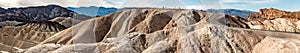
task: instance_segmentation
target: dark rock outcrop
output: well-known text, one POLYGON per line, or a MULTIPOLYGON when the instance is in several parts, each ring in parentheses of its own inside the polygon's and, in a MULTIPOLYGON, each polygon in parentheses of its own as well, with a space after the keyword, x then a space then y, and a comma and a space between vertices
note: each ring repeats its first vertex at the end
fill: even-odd
POLYGON ((91 18, 91 17, 75 13, 75 12, 68 10, 65 8, 55 5, 48 5, 46 6, 39 6, 33 7, 17 8, 12 8, 4 9, 0 10, 0 22, 3 21, 19 21, 23 22, 32 21, 46 21, 52 19, 56 17, 71 17, 75 19, 84 20, 91 18))
POLYGON ((0 7, 0 13, 4 13, 6 10, 6 9, 0 7))

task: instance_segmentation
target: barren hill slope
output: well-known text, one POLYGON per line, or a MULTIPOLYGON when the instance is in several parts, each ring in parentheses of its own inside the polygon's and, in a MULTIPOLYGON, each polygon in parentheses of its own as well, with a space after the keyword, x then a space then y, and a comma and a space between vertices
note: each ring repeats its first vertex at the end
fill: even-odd
POLYGON ((46 21, 48 22, 28 22, 21 24, 20 24, 17 26, 9 26, 1 28, 0 29, 0 46, 1 46, 0 50, 3 50, 16 52, 18 48, 19 49, 23 49, 31 47, 36 45, 43 41, 49 37, 50 37, 54 34, 62 30, 66 29, 67 28, 63 26, 58 23, 54 22, 50 22, 46 21))
MULTIPOLYGON (((72 53, 76 52, 83 53, 225 53, 223 52, 230 53, 234 52, 241 53, 269 53, 280 52, 295 53, 299 53, 300 39, 299 33, 290 32, 288 31, 293 29, 278 28, 286 30, 287 31, 277 30, 269 30, 270 27, 266 27, 258 29, 251 24, 254 20, 245 19, 238 17, 231 16, 223 14, 211 13, 203 12, 194 10, 172 9, 158 9, 135 8, 131 9, 127 9, 108 15, 87 20, 80 23, 72 27, 65 30, 61 31, 50 37, 38 45, 30 48, 24 52, 31 53, 45 53, 49 52, 54 53, 72 53)), ((280 25, 280 27, 291 26, 283 23, 275 25, 280 25)), ((289 22, 290 20, 279 18, 274 18, 277 19, 283 19, 281 20, 289 22)), ((298 27, 298 25, 293 25, 294 27, 298 27)), ((274 20, 274 19, 265 19, 268 20, 274 20)), ((257 23, 263 23, 262 21, 257 23)), ((273 26, 271 25, 266 25, 267 26, 273 26)))

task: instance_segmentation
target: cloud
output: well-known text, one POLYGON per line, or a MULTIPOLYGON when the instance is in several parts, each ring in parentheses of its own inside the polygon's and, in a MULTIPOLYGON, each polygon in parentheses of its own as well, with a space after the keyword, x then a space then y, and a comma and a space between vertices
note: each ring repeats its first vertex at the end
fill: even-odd
POLYGON ((222 7, 223 9, 222 4, 220 0, 200 0, 202 4, 202 6, 206 9, 222 9, 222 7))
POLYGON ((254 8, 260 8, 257 6, 262 6, 270 4, 273 4, 278 2, 281 0, 221 0, 222 5, 224 8, 228 8, 241 9, 250 10, 254 11, 258 10, 254 8))
POLYGON ((191 5, 189 6, 184 7, 187 9, 206 9, 201 5, 191 5))
POLYGON ((15 0, 9 1, 11 0, 0 0, 0 4, 1 2, 0 6, 2 7, 6 7, 15 6, 16 4, 15 3, 19 2, 15 0))
POLYGON ((19 7, 37 6, 39 6, 53 4, 59 5, 65 7, 82 7, 95 6, 112 7, 122 8, 123 7, 156 7, 160 8, 164 7, 171 8, 178 8, 195 9, 221 9, 225 7, 225 8, 229 6, 246 6, 252 4, 261 4, 270 3, 278 1, 279 0, 188 0, 191 1, 197 1, 202 3, 200 4, 196 4, 194 5, 187 2, 188 3, 184 3, 185 0, 0 0, 0 6, 4 8, 19 7))
POLYGON ((0 6, 5 8, 16 7, 22 7, 33 6, 37 6, 53 4, 59 5, 65 7, 79 7, 96 6, 113 7, 184 7, 184 6, 181 0, 154 0, 156 1, 152 0, 0 0, 0 6))
POLYGON ((183 5, 182 0, 125 0, 127 1, 123 3, 122 6, 123 7, 164 7, 173 8, 177 8, 184 7, 184 3, 183 5))
POLYGON ((74 7, 89 6, 99 6, 103 5, 108 6, 113 6, 113 4, 112 3, 108 4, 108 1, 102 0, 0 0, 0 6, 5 8, 16 7, 21 7, 34 6, 38 6, 45 5, 54 4, 59 5, 65 7, 74 7), (105 4, 100 4, 103 3, 105 4))
POLYGON ((264 4, 273 3, 278 1, 280 0, 220 0, 223 2, 221 3, 230 4, 264 4))

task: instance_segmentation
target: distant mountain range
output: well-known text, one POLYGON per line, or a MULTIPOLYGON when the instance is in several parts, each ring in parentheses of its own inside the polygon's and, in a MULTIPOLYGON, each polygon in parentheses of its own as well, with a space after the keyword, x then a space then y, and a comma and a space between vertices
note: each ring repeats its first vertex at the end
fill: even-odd
MULTIPOLYGON (((56 17, 71 17, 79 20, 83 20, 96 16, 101 16, 113 13, 114 12, 116 12, 121 9, 110 7, 112 8, 101 7, 97 7, 93 6, 89 7, 79 7, 77 8, 73 7, 69 7, 65 8, 57 5, 49 5, 45 6, 38 6, 22 8, 7 8, 9 9, 0 8, 0 21, 4 21, 8 20, 12 21, 12 20, 25 22, 26 21, 41 21, 48 20, 52 19, 56 17)), ((222 13, 234 16, 237 16, 245 18, 250 14, 253 14, 257 12, 255 12, 246 10, 228 9, 209 9, 207 10, 203 10, 201 11, 207 12, 218 13, 222 13)))
POLYGON ((101 16, 105 15, 118 11, 118 9, 117 8, 113 8, 99 7, 92 6, 90 7, 77 7, 79 8, 71 7, 67 7, 67 9, 78 13, 81 14, 87 15, 90 16, 101 16))
MULTIPOLYGON (((71 7, 67 7, 67 8, 56 5, 48 5, 46 6, 35 6, 31 7, 15 8, 7 8, 9 9, 0 8, 0 26, 5 26, 16 25, 14 24, 10 24, 13 23, 25 22, 34 21, 48 21, 52 19, 54 19, 58 17, 64 17, 64 19, 71 20, 77 20, 81 21, 92 18, 93 17, 98 16, 102 16, 113 13, 119 11, 126 8, 119 8, 121 9, 110 7, 111 8, 103 7, 97 7, 93 6, 89 7, 77 7, 79 8, 71 7), (69 17, 71 18, 68 18, 69 17), (18 22, 15 22, 16 21, 18 22)), ((234 16, 237 16, 245 18, 250 14, 253 14, 257 12, 255 12, 246 10, 228 9, 210 9, 206 10, 200 10, 206 12, 218 13, 222 13, 234 16)), ((74 22, 69 22, 72 23, 74 22)))
MULTIPOLYGON (((68 10, 71 10, 80 14, 82 14, 90 16, 101 16, 105 15, 110 14, 119 10, 121 10, 116 8, 110 7, 111 8, 102 7, 98 7, 92 6, 90 7, 81 7, 77 8, 71 7, 67 7, 68 10)), ((245 18, 250 14, 254 14, 257 12, 247 10, 243 10, 231 9, 209 9, 207 10, 203 10, 201 11, 207 12, 218 13, 222 13, 234 16, 237 16, 245 18)))
POLYGON ((206 9, 208 10, 203 10, 201 11, 207 12, 218 13, 222 13, 227 14, 233 16, 238 16, 244 18, 248 18, 246 17, 250 14, 254 14, 258 12, 256 12, 247 10, 243 10, 231 9, 206 9))
POLYGON ((76 19, 83 20, 91 18, 90 16, 89 16, 78 14, 77 13, 70 10, 67 10, 66 8, 56 5, 49 5, 45 6, 38 6, 22 8, 10 8, 6 9, 0 8, 0 22, 3 21, 8 21, 6 20, 13 21, 19 21, 23 22, 30 21, 45 21, 58 17, 71 17, 76 19))
MULTIPOLYGON (((30 7, 14 8, 7 8, 9 9, 0 8, 0 28, 6 26, 14 26, 21 23, 25 23, 35 21, 39 22, 48 21, 52 19, 54 19, 58 17, 70 17, 67 19, 72 20, 77 20, 81 21, 86 20, 92 18, 91 16, 83 15, 84 14, 79 14, 73 11, 67 9, 63 7, 56 5, 48 5, 46 6, 34 6, 30 7)), ((71 21, 67 23, 71 23, 71 25, 74 25, 78 22, 71 21)), ((63 19, 61 19, 61 22, 68 22, 63 19)))

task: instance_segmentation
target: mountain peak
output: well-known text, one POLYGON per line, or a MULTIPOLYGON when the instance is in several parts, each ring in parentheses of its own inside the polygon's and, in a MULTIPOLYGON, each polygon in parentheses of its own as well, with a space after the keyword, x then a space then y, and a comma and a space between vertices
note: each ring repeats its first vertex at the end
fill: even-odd
POLYGON ((268 8, 270 9, 267 8, 263 8, 265 9, 260 9, 258 13, 261 14, 274 13, 289 13, 289 12, 277 9, 273 8, 268 8))
POLYGON ((61 6, 53 4, 49 4, 51 5, 46 5, 49 6, 58 7, 62 7, 61 6))
POLYGON ((65 9, 65 8, 58 5, 50 4, 52 5, 40 6, 34 6, 26 7, 12 8, 8 8, 8 10, 13 10, 26 9, 37 9, 35 8, 42 9, 40 8, 51 9, 56 8, 65 9))

